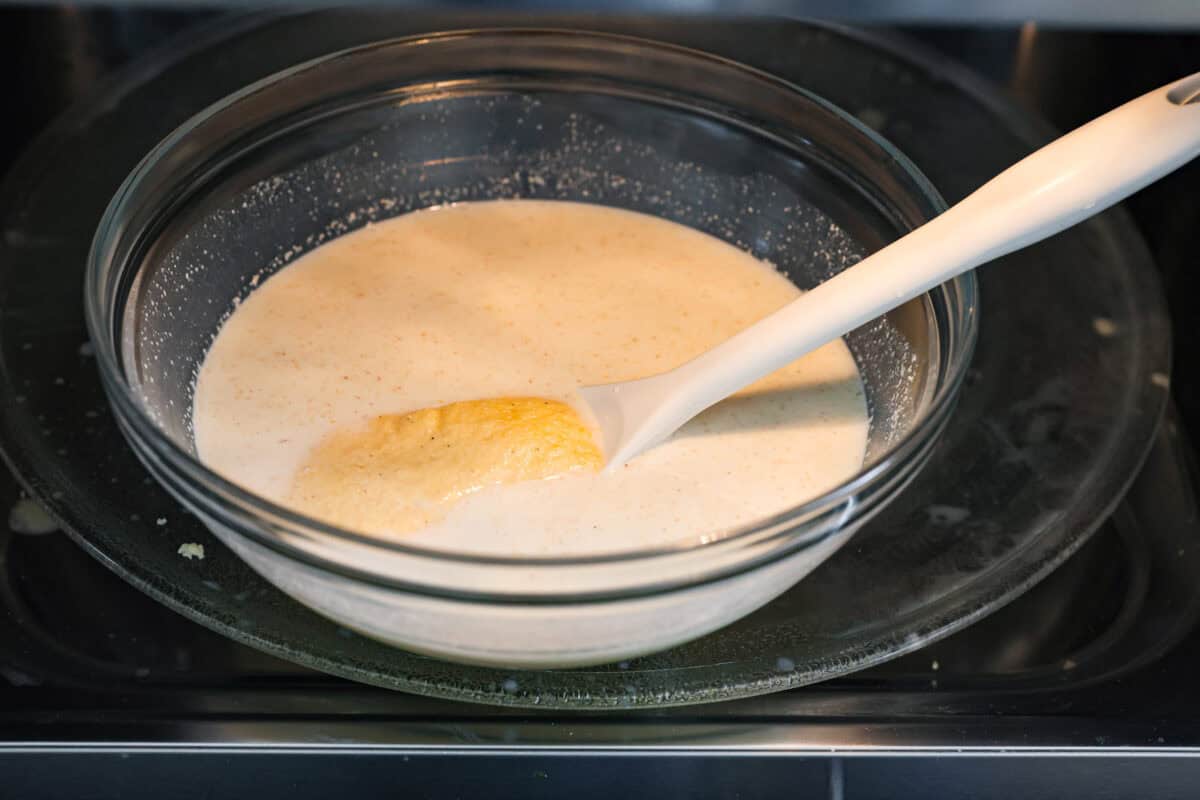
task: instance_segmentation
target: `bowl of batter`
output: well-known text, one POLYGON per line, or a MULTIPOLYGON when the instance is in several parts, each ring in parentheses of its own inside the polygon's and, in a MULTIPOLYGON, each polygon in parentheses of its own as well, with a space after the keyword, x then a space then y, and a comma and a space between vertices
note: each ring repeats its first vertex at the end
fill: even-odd
POLYGON ((665 443, 610 471, 576 400, 578 387, 658 373, 697 355, 940 211, 942 202, 907 159, 841 110, 770 75, 695 51, 622 37, 566 31, 496 29, 390 41, 331 55, 256 83, 195 117, 148 155, 114 198, 97 233, 87 275, 87 314, 105 387, 126 438, 152 474, 257 571, 298 600, 356 630, 401 647, 459 661, 522 667, 587 665, 648 653, 703 635, 765 604, 814 569, 900 492, 926 461, 953 405, 974 342, 976 291, 971 275, 953 281, 806 356, 700 415, 665 443))

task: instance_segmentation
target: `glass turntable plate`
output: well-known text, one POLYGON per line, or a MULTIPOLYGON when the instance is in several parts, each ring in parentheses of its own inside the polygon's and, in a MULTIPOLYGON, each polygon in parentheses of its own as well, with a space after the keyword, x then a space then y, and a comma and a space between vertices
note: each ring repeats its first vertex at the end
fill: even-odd
MULTIPOLYGON (((78 543, 134 585, 193 620, 274 655, 351 679, 431 696, 510 705, 561 708, 646 707, 708 702, 781 690, 852 672, 908 652, 984 616, 1026 590, 1074 552, 1106 517, 1136 473, 1164 409, 1169 379, 1169 336, 1164 301, 1146 250, 1123 211, 1114 210, 981 272, 980 338, 960 404, 931 464, 902 497, 820 569, 766 608, 702 640, 632 662, 581 670, 511 671, 455 665, 397 650, 349 632, 295 603, 261 579, 152 482, 117 431, 101 390, 84 329, 81 294, 85 255, 100 215, 121 180, 153 145, 187 117, 233 90, 296 62, 366 41, 420 32, 406 15, 339 11, 280 16, 252 15, 222 22, 138 62, 57 121, 22 158, 0 188, 0 444, 11 467, 78 543), (185 542, 204 545, 204 559, 185 559, 178 552, 185 542)), ((872 35, 798 22, 747 23, 736 41, 701 21, 627 23, 614 18, 555 24, 644 35, 709 50, 776 73, 856 114, 911 157, 951 203, 1051 136, 952 63, 872 35)), ((461 17, 437 27, 464 27, 461 17)))

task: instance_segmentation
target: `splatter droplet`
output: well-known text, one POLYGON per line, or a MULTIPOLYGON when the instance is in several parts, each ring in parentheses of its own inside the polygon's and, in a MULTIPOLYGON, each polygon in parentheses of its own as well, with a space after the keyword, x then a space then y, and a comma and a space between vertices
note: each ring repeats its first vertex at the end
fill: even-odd
POLYGON ((58 523, 51 517, 41 505, 31 498, 24 498, 17 501, 10 511, 8 522, 9 528, 16 533, 27 535, 42 535, 51 533, 59 529, 58 523))
POLYGON ((1092 320, 1092 325, 1094 330, 1099 336, 1107 338, 1113 337, 1118 332, 1118 327, 1114 321, 1105 317, 1097 317, 1092 320))
POLYGON ((183 543, 178 549, 178 554, 184 558, 190 560, 194 558, 202 560, 205 558, 205 554, 203 545, 198 543, 183 543))

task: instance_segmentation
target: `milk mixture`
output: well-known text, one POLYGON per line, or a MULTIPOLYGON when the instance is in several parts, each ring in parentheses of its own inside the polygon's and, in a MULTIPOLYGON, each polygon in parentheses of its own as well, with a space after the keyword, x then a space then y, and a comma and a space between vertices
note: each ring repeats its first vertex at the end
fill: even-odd
POLYGON ((853 358, 841 340, 825 346, 701 414, 666 442, 611 473, 600 473, 587 432, 567 420, 577 387, 644 377, 679 365, 797 297, 797 289, 768 265, 713 237, 648 215, 569 202, 504 200, 422 210, 361 229, 312 251, 267 280, 242 303, 218 333, 198 376, 193 417, 198 455, 214 471, 258 494, 341 525, 427 547, 503 555, 546 555, 609 552, 710 539, 808 500, 854 474, 863 462, 868 426, 865 397, 853 358), (510 464, 482 435, 476 448, 461 431, 513 429, 546 437, 548 455, 537 463, 510 464), (445 428, 446 420, 465 420, 476 427, 445 428), (401 434, 422 445, 391 446, 401 434), (444 429, 460 432, 454 442, 437 438, 444 429))

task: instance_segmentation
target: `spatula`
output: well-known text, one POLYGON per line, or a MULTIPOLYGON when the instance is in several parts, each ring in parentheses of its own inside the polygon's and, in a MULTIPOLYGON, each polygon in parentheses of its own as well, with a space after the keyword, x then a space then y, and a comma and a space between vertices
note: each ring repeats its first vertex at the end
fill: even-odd
POLYGON ((622 465, 663 440, 701 411, 813 350, 962 273, 1059 232, 1107 208, 1200 154, 1200 77, 1198 73, 1148 93, 1076 129, 1010 167, 944 213, 815 288, 693 360, 667 372, 631 381, 582 388, 580 393, 599 427, 608 470, 622 465))

